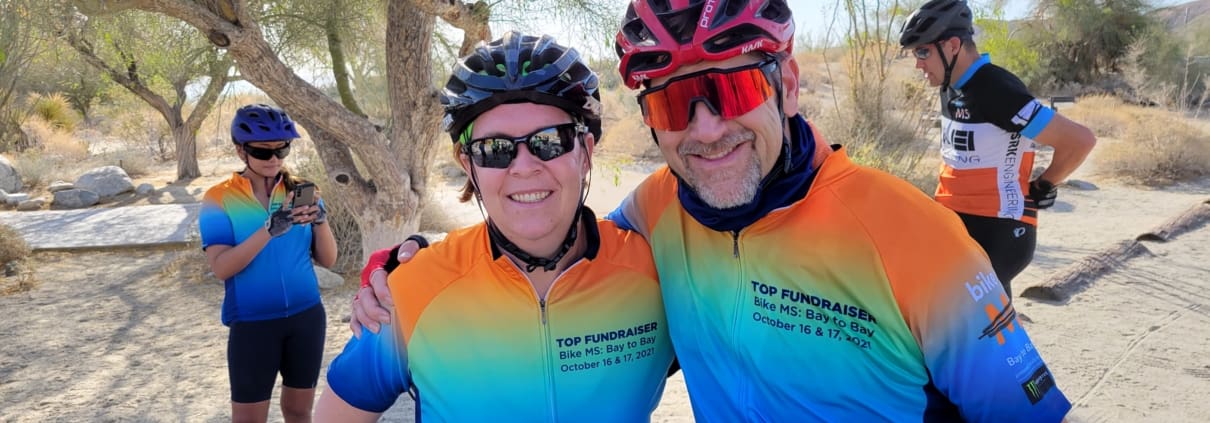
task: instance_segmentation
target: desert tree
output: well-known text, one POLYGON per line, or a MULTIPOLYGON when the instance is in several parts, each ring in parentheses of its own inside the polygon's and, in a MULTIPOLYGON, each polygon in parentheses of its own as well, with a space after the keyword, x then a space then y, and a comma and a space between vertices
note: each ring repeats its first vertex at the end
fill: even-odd
MULTIPOLYGON (((324 195, 359 212, 354 215, 361 230, 363 251, 371 251, 397 242, 403 236, 418 230, 420 213, 427 190, 428 168, 435 146, 441 117, 434 74, 433 46, 446 35, 435 35, 439 20, 462 36, 459 51, 466 54, 479 41, 490 39, 493 14, 504 11, 523 13, 544 10, 559 10, 559 14, 541 16, 602 17, 602 22, 620 20, 620 13, 603 18, 617 7, 609 1, 559 0, 466 3, 460 0, 388 0, 378 3, 385 11, 385 26, 382 36, 385 67, 383 75, 389 107, 381 125, 299 76, 295 68, 285 62, 270 42, 274 33, 261 19, 278 3, 270 1, 220 0, 76 0, 72 3, 88 15, 109 15, 134 8, 178 19, 197 29, 238 63, 240 76, 267 94, 274 102, 283 107, 306 128, 314 142, 330 183, 339 188, 324 195)), ((356 97, 357 87, 350 87, 351 94, 356 97)))
POLYGON ((90 16, 65 10, 59 35, 89 64, 147 104, 164 119, 173 135, 177 165, 177 178, 186 179, 201 176, 197 160, 196 135, 199 128, 228 82, 233 64, 227 54, 210 45, 190 27, 175 19, 160 15, 131 10, 104 16, 90 16), (189 86, 203 82, 205 88, 193 102, 189 98, 189 86), (186 106, 192 106, 187 116, 186 106))

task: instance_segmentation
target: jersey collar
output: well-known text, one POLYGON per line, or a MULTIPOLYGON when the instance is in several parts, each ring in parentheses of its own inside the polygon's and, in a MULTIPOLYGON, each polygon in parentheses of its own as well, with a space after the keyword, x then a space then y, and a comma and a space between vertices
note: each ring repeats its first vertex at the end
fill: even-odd
POLYGON ((988 53, 982 53, 979 58, 970 65, 958 81, 951 86, 955 89, 961 89, 964 85, 982 65, 990 64, 990 58, 988 53))

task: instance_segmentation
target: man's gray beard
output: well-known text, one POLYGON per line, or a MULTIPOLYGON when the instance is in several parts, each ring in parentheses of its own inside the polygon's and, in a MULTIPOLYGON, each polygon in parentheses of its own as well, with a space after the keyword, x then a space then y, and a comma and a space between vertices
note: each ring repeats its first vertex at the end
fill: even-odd
POLYGON ((761 178, 760 163, 755 150, 751 151, 752 155, 748 167, 740 170, 741 174, 737 175, 724 175, 712 174, 700 175, 688 166, 689 161, 686 156, 693 155, 707 155, 719 150, 731 150, 745 142, 755 142, 755 133, 747 128, 735 132, 729 133, 719 142, 707 145, 695 142, 687 142, 680 145, 678 151, 686 168, 683 178, 702 200, 712 207, 718 209, 726 209, 744 205, 753 201, 757 192, 761 178), (720 192, 716 184, 710 183, 717 178, 725 178, 729 176, 740 179, 739 192, 720 192))
POLYGON ((749 166, 742 170, 742 174, 738 175, 741 182, 738 187, 738 192, 729 190, 721 193, 716 184, 712 184, 710 178, 703 178, 690 169, 685 176, 685 180, 694 190, 702 200, 715 209, 728 209, 748 204, 754 200, 761 180, 759 160, 750 160, 749 166))

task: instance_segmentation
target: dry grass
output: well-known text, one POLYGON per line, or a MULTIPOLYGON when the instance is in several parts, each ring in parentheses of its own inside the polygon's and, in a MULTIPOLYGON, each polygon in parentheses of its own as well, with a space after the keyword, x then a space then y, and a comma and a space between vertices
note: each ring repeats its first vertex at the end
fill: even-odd
POLYGON ((31 254, 31 250, 22 236, 15 230, 9 226, 0 223, 0 296, 8 295, 29 290, 34 286, 34 280, 31 272, 22 265, 31 254), (7 277, 9 266, 13 266, 18 269, 17 274, 7 277))
POLYGON ((105 165, 114 165, 120 167, 126 172, 128 176, 135 177, 148 175, 151 171, 152 166, 155 164, 155 160, 148 155, 138 151, 124 150, 110 153, 100 157, 105 165))
POLYGON ((167 262, 160 270, 160 279, 169 280, 177 280, 189 283, 207 283, 217 281, 209 267, 206 255, 199 245, 196 244, 173 252, 167 262))
POLYGON ((0 224, 0 267, 14 261, 20 260, 28 257, 31 251, 28 245, 20 233, 8 225, 0 224))
POLYGON ((38 285, 38 280, 33 275, 33 269, 27 269, 28 261, 24 260, 19 262, 17 274, 12 276, 4 277, 0 277, 0 297, 31 291, 38 285))
POLYGON ((818 110, 813 121, 830 143, 842 144, 856 163, 885 171, 906 180, 930 195, 937 184, 936 171, 928 150, 937 140, 927 137, 933 121, 927 117, 935 113, 936 91, 926 87, 905 63, 898 61, 888 64, 878 60, 859 65, 864 68, 855 73, 853 63, 845 63, 843 74, 853 77, 863 75, 867 83, 851 87, 849 78, 836 78, 846 86, 837 86, 830 95, 799 96, 800 110, 818 110), (889 66, 885 71, 885 77, 879 77, 878 66, 889 66))
POLYGON ((1089 128, 1099 137, 1120 138, 1124 135, 1127 128, 1133 124, 1134 116, 1145 110, 1137 106, 1127 105, 1121 100, 1116 97, 1108 95, 1089 95, 1091 96, 1080 97, 1075 105, 1062 110, 1063 115, 1089 128))
POLYGON ((42 150, 43 154, 49 156, 57 156, 69 161, 82 161, 88 157, 88 148, 87 144, 74 137, 72 133, 61 130, 39 117, 36 117, 25 122, 23 129, 33 142, 35 148, 42 150))
POLYGON ((27 191, 40 187, 45 187, 55 180, 72 180, 83 172, 78 163, 70 162, 61 156, 44 154, 41 150, 31 149, 20 154, 12 160, 14 166, 21 177, 27 191))
POLYGON ((1103 140, 1095 158, 1100 172, 1134 183, 1153 186, 1162 186, 1210 175, 1210 133, 1194 122, 1184 118, 1178 113, 1126 104, 1115 97, 1103 95, 1080 97, 1076 104, 1061 111, 1066 116, 1088 127, 1103 140))
MULTIPOLYGON (((339 201, 334 201, 330 199, 325 199, 328 221, 334 235, 337 244, 338 256, 337 262, 329 269, 334 272, 344 274, 359 270, 362 256, 361 233, 360 228, 354 218, 355 210, 350 209, 346 204, 339 201)), ((316 152, 312 149, 300 151, 291 170, 297 175, 316 184, 322 197, 324 192, 334 192, 335 188, 329 182, 326 172, 316 152)))
POLYGON ((1124 129, 1120 141, 1106 144, 1097 157, 1099 169, 1130 182, 1153 186, 1164 186, 1183 181, 1187 181, 1210 175, 1210 135, 1187 120, 1166 112, 1147 110, 1136 115, 1124 129))
POLYGON ((602 101, 605 113, 603 121, 603 133, 595 155, 646 161, 663 161, 658 147, 652 139, 650 131, 643 122, 640 109, 636 101, 637 92, 623 87, 616 89, 602 92, 602 101))

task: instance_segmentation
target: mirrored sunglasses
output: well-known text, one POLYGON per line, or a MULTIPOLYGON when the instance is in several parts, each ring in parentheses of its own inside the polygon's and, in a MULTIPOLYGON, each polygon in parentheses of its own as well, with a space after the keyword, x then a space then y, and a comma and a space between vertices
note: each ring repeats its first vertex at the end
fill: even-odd
POLYGON ((504 169, 508 168, 519 152, 518 144, 525 144, 531 154, 543 161, 550 161, 567 153, 574 150, 576 141, 589 130, 586 126, 578 123, 568 123, 539 129, 529 134, 517 137, 493 136, 475 139, 463 144, 462 151, 470 157, 476 166, 487 168, 504 169))
POLYGON ((686 129, 692 119, 696 102, 703 101, 712 112, 724 119, 734 119, 754 110, 776 94, 772 81, 778 77, 776 59, 770 59, 760 63, 729 69, 712 69, 697 73, 676 77, 664 84, 643 91, 638 98, 645 123, 653 129, 667 131, 680 131, 686 129))

